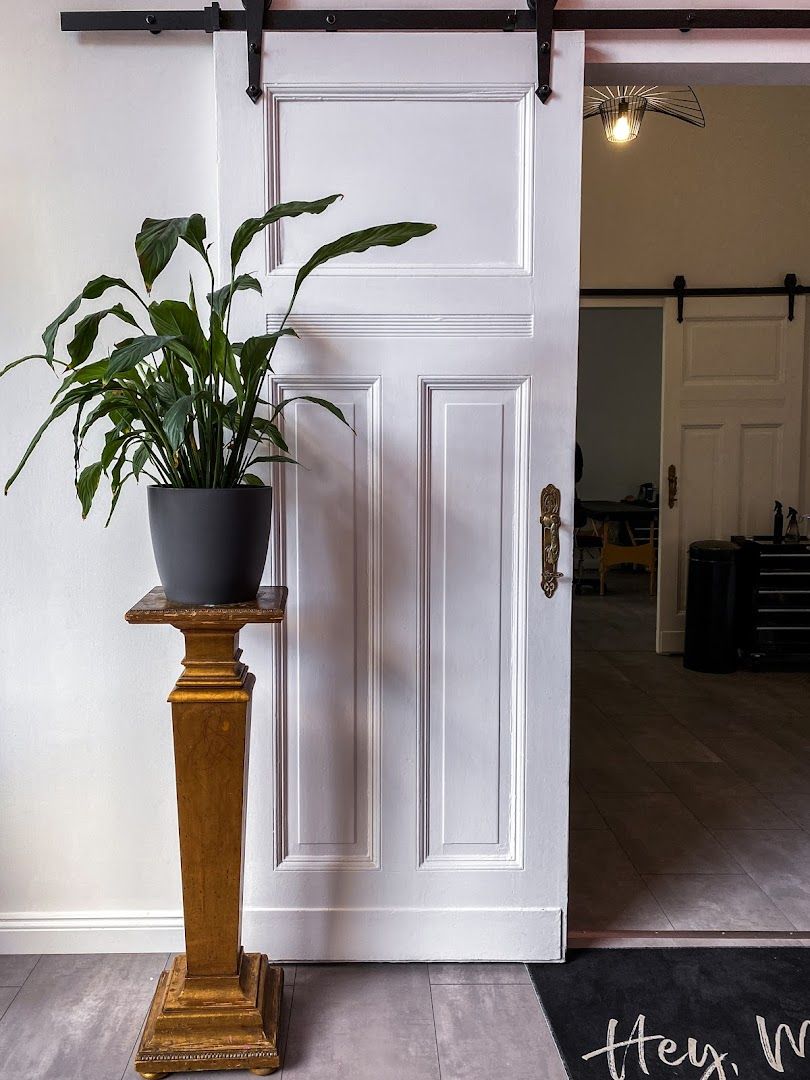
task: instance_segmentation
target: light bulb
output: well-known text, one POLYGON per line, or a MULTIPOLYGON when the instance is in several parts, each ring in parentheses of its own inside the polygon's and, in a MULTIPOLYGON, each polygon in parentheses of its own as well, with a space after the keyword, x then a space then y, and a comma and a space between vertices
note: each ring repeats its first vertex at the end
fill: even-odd
POLYGON ((631 137, 631 131, 629 121, 627 115, 623 114, 618 117, 613 127, 611 141, 619 143, 624 143, 630 141, 631 137))

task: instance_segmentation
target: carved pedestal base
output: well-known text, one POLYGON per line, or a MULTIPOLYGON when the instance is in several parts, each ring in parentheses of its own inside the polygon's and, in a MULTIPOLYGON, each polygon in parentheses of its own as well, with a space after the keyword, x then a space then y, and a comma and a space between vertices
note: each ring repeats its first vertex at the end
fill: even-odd
POLYGON ((251 1071, 258 1075, 268 1075, 280 1066, 278 1046, 283 980, 283 968, 270 965, 265 955, 242 953, 238 977, 209 976, 187 977, 185 956, 176 957, 171 968, 161 975, 136 1058, 135 1070, 144 1077, 161 1077, 173 1072, 238 1069, 251 1071))

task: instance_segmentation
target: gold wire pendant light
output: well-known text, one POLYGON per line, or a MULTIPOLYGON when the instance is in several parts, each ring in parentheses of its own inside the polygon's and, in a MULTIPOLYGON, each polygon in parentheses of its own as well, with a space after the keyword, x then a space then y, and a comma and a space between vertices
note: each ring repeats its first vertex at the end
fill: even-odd
POLYGON ((600 115, 606 136, 610 142, 623 144, 636 140, 643 119, 647 111, 660 113, 699 127, 705 128, 705 118, 699 101, 690 86, 669 88, 658 86, 606 86, 602 87, 587 87, 585 95, 584 119, 600 115))

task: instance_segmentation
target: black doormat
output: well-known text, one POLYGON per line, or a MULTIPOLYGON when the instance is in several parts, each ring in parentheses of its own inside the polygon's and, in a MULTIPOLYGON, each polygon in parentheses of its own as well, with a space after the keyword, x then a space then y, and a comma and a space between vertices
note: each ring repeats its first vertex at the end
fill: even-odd
POLYGON ((529 965, 529 970, 571 1080, 774 1080, 810 1080, 810 949, 787 947, 717 948, 591 949, 571 951, 564 965, 529 965))

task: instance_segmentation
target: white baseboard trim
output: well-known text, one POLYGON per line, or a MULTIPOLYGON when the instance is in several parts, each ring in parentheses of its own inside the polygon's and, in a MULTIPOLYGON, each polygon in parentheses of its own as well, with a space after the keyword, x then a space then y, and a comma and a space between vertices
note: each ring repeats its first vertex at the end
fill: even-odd
POLYGON ((136 911, 22 912, 0 913, 0 954, 134 952, 174 952, 183 950, 183 920, 181 911, 136 911))
MULTIPOLYGON (((464 908, 429 909, 397 908, 304 909, 254 908, 244 911, 243 940, 247 950, 267 952, 276 961, 291 962, 522 961, 558 961, 563 959, 563 916, 560 908, 524 908, 502 909, 464 908)), ((183 949, 182 915, 178 912, 164 911, 0 913, 0 954, 42 953, 177 952, 183 949)))

